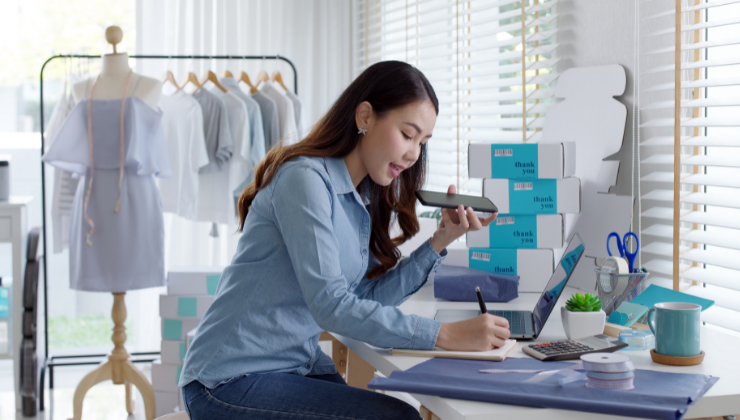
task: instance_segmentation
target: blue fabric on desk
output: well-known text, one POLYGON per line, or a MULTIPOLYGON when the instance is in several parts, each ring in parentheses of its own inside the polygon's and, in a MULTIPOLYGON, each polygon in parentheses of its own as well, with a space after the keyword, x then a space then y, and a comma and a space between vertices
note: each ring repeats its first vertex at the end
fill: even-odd
POLYGON ((445 265, 441 265, 437 270, 434 277, 434 294, 435 298, 457 301, 477 302, 475 287, 479 286, 485 302, 507 302, 518 297, 519 276, 496 274, 471 268, 445 265))
POLYGON ((523 383, 536 374, 530 373, 479 373, 480 369, 543 369, 552 370, 570 366, 568 362, 544 362, 529 358, 508 358, 501 362, 434 358, 415 366, 407 371, 395 371, 387 378, 375 378, 367 386, 372 389, 407 392, 461 399, 546 408, 551 408, 666 420, 678 420, 682 418, 688 407, 697 401, 720 378, 703 375, 661 372, 646 370, 635 370, 634 389, 630 391, 617 391, 587 388, 583 380, 561 386, 556 383, 563 376, 555 375, 539 383, 523 383))

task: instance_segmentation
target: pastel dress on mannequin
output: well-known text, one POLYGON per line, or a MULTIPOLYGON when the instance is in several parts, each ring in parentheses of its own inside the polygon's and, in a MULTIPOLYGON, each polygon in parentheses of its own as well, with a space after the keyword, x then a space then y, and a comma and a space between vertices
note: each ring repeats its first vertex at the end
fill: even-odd
POLYGON ((142 79, 139 75, 131 93, 126 96, 133 72, 129 69, 124 88, 117 99, 92 99, 101 74, 88 91, 89 82, 84 85, 85 91, 63 124, 50 148, 41 159, 48 164, 77 174, 81 177, 73 201, 70 231, 70 281, 72 289, 88 291, 117 292, 165 285, 163 216, 159 193, 152 176, 169 177, 171 172, 162 125, 162 113, 135 95, 142 79))

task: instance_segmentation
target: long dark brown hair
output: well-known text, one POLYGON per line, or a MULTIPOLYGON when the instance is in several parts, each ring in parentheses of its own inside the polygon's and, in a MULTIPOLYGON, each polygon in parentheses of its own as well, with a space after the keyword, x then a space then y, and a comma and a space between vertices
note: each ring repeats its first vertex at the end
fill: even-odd
MULTIPOLYGON (((344 157, 354 150, 360 138, 355 120, 356 109, 360 103, 367 101, 372 105, 373 111, 380 119, 389 111, 419 101, 431 101, 438 115, 439 110, 438 99, 429 81, 419 70, 409 64, 397 61, 385 61, 372 65, 356 78, 340 96, 327 113, 303 140, 295 144, 271 149, 255 169, 254 180, 241 193, 238 204, 240 218, 239 231, 243 229, 251 204, 259 190, 267 186, 282 164, 298 156, 323 157, 344 157)), ((369 198, 368 211, 372 220, 371 227, 370 250, 381 263, 368 273, 368 278, 375 278, 395 266, 401 255, 397 247, 419 232, 419 224, 415 212, 416 198, 414 192, 422 187, 425 181, 427 160, 425 143, 414 165, 406 169, 387 186, 381 186, 369 179, 367 192, 369 198), (390 237, 389 229, 394 215, 403 233, 395 238, 390 237)))

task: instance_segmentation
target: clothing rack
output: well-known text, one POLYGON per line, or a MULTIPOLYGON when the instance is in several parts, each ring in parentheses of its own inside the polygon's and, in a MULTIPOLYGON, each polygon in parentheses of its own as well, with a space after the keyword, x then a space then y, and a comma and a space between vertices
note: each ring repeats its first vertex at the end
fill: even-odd
MULTIPOLYGON (((42 207, 43 267, 44 307, 44 360, 41 368, 39 380, 39 410, 44 411, 44 386, 45 370, 49 368, 50 389, 54 388, 54 367, 61 366, 97 365, 108 355, 102 354, 84 354, 57 356, 49 355, 48 338, 48 273, 46 264, 47 246, 46 197, 45 166, 42 161, 41 166, 42 207), (55 359, 73 359, 70 361, 55 361, 55 359)), ((136 59, 181 60, 282 60, 290 65, 294 74, 294 93, 298 95, 298 79, 296 67, 291 60, 279 55, 268 56, 264 55, 130 55, 129 58, 136 59)), ((43 64, 40 71, 40 115, 41 155, 43 156, 45 148, 44 127, 44 71, 48 63, 56 59, 94 59, 101 58, 101 55, 60 54, 48 58, 43 64)), ((132 357, 131 362, 135 363, 152 362, 159 356, 160 352, 135 352, 130 354, 132 357)))

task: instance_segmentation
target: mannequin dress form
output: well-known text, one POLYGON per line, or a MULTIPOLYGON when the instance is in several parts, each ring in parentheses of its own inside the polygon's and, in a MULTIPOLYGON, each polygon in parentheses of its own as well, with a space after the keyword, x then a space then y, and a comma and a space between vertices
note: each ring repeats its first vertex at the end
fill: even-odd
MULTIPOLYGON (((105 361, 81 380, 74 393, 73 408, 74 417, 69 420, 81 420, 82 404, 87 391, 96 384, 110 379, 115 384, 125 384, 126 396, 126 407, 128 414, 133 414, 132 385, 136 386, 143 398, 147 420, 155 419, 155 400, 152 386, 140 370, 133 365, 124 346, 126 336, 124 323, 127 316, 124 297, 126 292, 113 293, 114 299, 112 314, 114 325, 112 339, 115 346, 105 361)), ((102 69, 94 93, 95 99, 114 99, 121 98, 130 70, 127 53, 116 53, 116 45, 122 40, 122 30, 115 25, 106 29, 106 40, 113 45, 113 53, 102 56, 102 69)), ((161 95, 161 83, 157 80, 132 73, 127 96, 133 92, 133 86, 138 86, 133 94, 155 110, 161 95)), ((86 98, 86 93, 91 91, 96 78, 92 78, 74 85, 72 91, 76 101, 86 98)))

